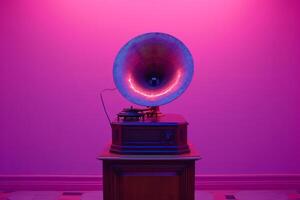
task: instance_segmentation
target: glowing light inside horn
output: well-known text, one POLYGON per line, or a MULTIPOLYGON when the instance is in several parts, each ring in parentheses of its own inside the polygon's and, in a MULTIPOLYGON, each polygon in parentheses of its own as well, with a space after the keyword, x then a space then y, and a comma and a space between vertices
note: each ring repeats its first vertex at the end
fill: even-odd
POLYGON ((166 89, 160 92, 154 92, 156 93, 150 92, 146 92, 138 88, 133 82, 131 78, 131 75, 128 79, 129 85, 132 90, 137 93, 148 98, 153 98, 151 99, 162 96, 166 94, 167 94, 174 89, 179 82, 182 75, 180 71, 177 71, 177 75, 175 81, 166 89))
POLYGON ((119 91, 125 98, 133 103, 144 106, 158 106, 166 104, 174 100, 182 94, 188 87, 193 77, 194 67, 192 56, 187 47, 178 39, 166 33, 152 32, 140 35, 133 38, 122 47, 116 56, 113 69, 114 82, 119 91), (155 80, 151 79, 151 77, 158 78, 155 80))

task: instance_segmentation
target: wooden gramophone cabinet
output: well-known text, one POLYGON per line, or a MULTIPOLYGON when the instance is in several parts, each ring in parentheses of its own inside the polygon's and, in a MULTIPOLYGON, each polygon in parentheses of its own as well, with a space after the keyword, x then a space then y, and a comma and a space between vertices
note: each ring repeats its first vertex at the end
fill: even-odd
POLYGON ((177 155, 123 155, 112 153, 107 149, 97 158, 103 161, 103 190, 104 200, 194 200, 195 186, 195 161, 201 158, 199 154, 192 149, 189 153, 177 155))

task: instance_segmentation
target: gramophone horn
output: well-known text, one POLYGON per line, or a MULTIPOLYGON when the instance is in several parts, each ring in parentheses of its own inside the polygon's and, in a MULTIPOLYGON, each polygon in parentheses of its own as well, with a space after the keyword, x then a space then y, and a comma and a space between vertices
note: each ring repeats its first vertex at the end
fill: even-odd
POLYGON ((194 66, 192 56, 188 49, 181 41, 170 35, 163 33, 147 33, 135 37, 122 47, 118 53, 114 63, 113 74, 115 85, 123 96, 130 101, 136 104, 147 106, 157 106, 165 104, 175 99, 183 93, 187 88, 192 79, 194 66))

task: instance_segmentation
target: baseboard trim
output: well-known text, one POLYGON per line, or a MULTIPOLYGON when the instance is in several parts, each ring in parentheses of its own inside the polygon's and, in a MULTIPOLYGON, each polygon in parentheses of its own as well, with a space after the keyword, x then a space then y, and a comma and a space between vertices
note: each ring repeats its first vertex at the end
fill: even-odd
POLYGON ((102 190, 102 176, 94 175, 0 175, 0 190, 47 190, 52 191, 50 190, 61 191, 87 191, 102 190))
MULTIPOLYGON (((300 190, 300 174, 236 174, 234 175, 197 175, 195 183, 196 185, 196 189, 215 190, 247 190, 270 189, 293 189, 300 190)), ((102 177, 97 175, 0 175, 0 190, 10 191, 19 190, 46 190, 69 191, 85 191, 102 190, 102 177)))
POLYGON ((293 189, 300 190, 300 174, 236 174, 232 175, 200 175, 196 176, 196 189, 215 190, 256 190, 289 189, 293 189))

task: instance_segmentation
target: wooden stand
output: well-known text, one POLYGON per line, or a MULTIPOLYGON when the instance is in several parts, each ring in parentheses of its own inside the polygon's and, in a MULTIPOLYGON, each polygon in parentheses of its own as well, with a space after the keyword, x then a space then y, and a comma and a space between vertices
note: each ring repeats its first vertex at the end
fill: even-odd
POLYGON ((194 200, 195 178, 195 161, 201 158, 192 148, 189 153, 178 155, 123 155, 112 153, 111 154, 108 148, 104 153, 99 156, 98 159, 103 161, 103 186, 104 200, 194 200))

